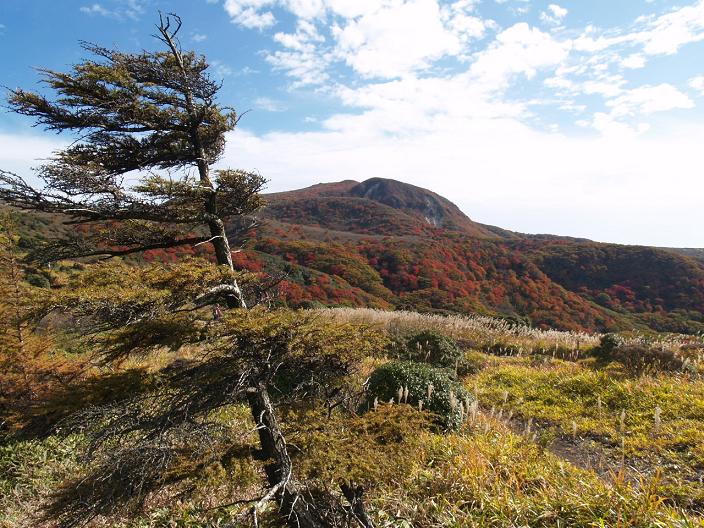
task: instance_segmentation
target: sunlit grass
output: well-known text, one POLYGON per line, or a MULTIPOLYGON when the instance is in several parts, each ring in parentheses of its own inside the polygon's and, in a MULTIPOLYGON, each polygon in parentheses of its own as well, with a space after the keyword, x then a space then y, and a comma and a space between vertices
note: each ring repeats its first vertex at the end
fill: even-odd
POLYGON ((672 487, 677 500, 700 507, 704 506, 704 488, 699 480, 704 466, 704 381, 687 377, 661 374, 656 376, 626 377, 617 371, 595 370, 584 364, 559 361, 537 362, 524 359, 505 359, 497 365, 492 366, 465 380, 470 390, 475 392, 483 405, 521 418, 524 423, 529 419, 565 438, 578 439, 604 450, 614 470, 618 470, 618 458, 651 476, 657 468, 672 487))

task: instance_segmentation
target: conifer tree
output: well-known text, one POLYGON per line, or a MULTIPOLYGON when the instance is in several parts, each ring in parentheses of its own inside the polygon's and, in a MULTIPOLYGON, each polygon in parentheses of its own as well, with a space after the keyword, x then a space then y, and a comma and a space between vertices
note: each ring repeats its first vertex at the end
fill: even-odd
MULTIPOLYGON (((79 236, 73 234, 54 241, 34 256, 47 261, 78 257, 128 255, 146 250, 211 243, 219 264, 233 268, 230 244, 225 222, 229 217, 248 218, 262 205, 259 193, 265 181, 260 175, 240 170, 211 170, 212 165, 223 155, 225 133, 234 129, 238 119, 234 111, 219 105, 216 98, 221 85, 209 76, 206 58, 180 48, 177 35, 182 23, 178 15, 160 17, 157 38, 164 44, 164 50, 126 53, 86 43, 81 46, 94 57, 75 65, 70 73, 41 69, 42 80, 57 96, 52 100, 38 93, 19 89, 11 90, 8 99, 11 110, 32 117, 49 131, 73 133, 78 139, 38 168, 36 176, 45 183, 39 189, 17 174, 0 169, 0 200, 21 209, 62 214, 70 225, 84 226, 79 236)), ((222 290, 230 307, 245 303, 237 282, 222 290)))
POLYGON ((331 518, 349 512, 364 527, 370 526, 359 488, 345 482, 339 487, 350 506, 343 507, 337 497, 318 498, 297 478, 269 389, 283 376, 292 387, 288 399, 304 400, 317 392, 338 395, 337 381, 348 373, 370 346, 356 330, 292 313, 261 315, 258 311, 232 310, 213 319, 204 308, 224 297, 230 308, 248 308, 233 269, 229 237, 248 230, 248 220, 262 204, 259 193, 265 181, 257 174, 239 170, 210 170, 224 150, 225 134, 237 125, 236 114, 215 101, 220 85, 209 77, 205 58, 181 49, 177 37, 182 21, 172 14, 160 17, 157 37, 165 48, 158 52, 125 53, 86 43, 82 46, 95 57, 75 65, 70 73, 41 70, 45 83, 58 95, 54 100, 19 88, 9 93, 9 106, 17 112, 34 118, 49 130, 74 133, 78 139, 39 168, 36 175, 45 184, 38 188, 21 176, 0 169, 0 201, 18 209, 62 215, 68 225, 81 228, 33 252, 32 258, 49 261, 71 258, 124 256, 147 250, 208 243, 213 246, 219 268, 200 261, 132 269, 123 264, 91 266, 64 289, 52 292, 43 309, 72 313, 93 325, 101 361, 108 364, 162 347, 190 345, 202 349, 202 357, 183 363, 173 362, 160 373, 161 382, 149 392, 109 405, 92 407, 80 427, 93 432, 89 451, 105 455, 72 485, 65 487, 48 508, 48 518, 64 526, 80 526, 99 515, 110 516, 138 503, 176 478, 174 468, 183 456, 195 460, 210 452, 215 437, 223 431, 212 423, 211 414, 229 405, 247 403, 255 424, 269 490, 252 504, 252 519, 256 526, 258 508, 275 499, 281 516, 290 526, 315 528, 339 525, 331 518))

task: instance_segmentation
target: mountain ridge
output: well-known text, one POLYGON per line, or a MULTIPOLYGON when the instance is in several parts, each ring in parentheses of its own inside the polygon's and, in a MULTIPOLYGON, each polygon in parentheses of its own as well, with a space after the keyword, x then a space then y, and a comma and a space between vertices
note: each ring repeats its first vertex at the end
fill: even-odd
MULTIPOLYGON (((405 232, 410 231, 425 232, 429 229, 440 228, 463 232, 471 236, 491 238, 498 235, 490 229, 500 229, 474 222, 451 201, 429 190, 392 179, 374 177, 362 182, 347 180, 339 182, 318 184, 298 190, 288 191, 264 195, 270 203, 268 207, 277 210, 272 216, 278 219, 289 217, 280 209, 282 202, 290 203, 295 202, 297 207, 307 207, 300 200, 306 200, 308 210, 320 209, 322 200, 328 206, 331 199, 336 203, 346 203, 348 208, 363 204, 368 213, 386 218, 396 216, 388 211, 394 211, 399 215, 404 215, 404 220, 399 227, 405 232)), ((353 222, 346 229, 361 229, 368 234, 371 227, 353 222)), ((264 216, 269 216, 265 207, 264 216)), ((327 223, 331 225, 330 219, 326 218, 327 223)), ((317 219, 318 214, 313 213, 317 219)))

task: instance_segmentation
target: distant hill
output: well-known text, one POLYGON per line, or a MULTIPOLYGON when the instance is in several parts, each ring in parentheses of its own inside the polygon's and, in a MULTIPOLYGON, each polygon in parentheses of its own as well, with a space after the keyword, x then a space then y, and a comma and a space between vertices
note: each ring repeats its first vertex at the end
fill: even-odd
POLYGON ((701 261, 704 261, 704 249, 696 248, 661 248, 668 251, 687 256, 694 258, 701 261))
POLYGON ((474 222, 449 200, 425 189, 389 179, 373 178, 363 182, 347 181, 316 185, 304 189, 267 195, 268 205, 261 214, 266 224, 241 258, 241 265, 259 270, 269 266, 288 269, 290 276, 284 287, 287 300, 292 305, 344 304, 407 308, 432 312, 480 312, 557 328, 599 330, 639 328, 691 332, 704 330, 704 263, 688 257, 688 253, 654 248, 595 243, 584 239, 546 235, 526 235, 474 222))

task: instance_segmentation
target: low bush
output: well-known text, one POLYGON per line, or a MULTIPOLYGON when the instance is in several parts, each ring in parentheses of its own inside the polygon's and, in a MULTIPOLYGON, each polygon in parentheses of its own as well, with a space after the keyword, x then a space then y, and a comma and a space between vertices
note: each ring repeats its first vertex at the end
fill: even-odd
POLYGON ((606 334, 601 339, 600 345, 594 349, 593 354, 602 362, 616 362, 623 366, 625 373, 640 374, 659 371, 674 372, 684 372, 694 375, 698 374, 696 363, 686 358, 684 354, 679 354, 669 348, 637 344, 626 344, 624 340, 616 334, 606 334))
POLYGON ((464 376, 475 374, 490 366, 495 359, 488 355, 478 351, 472 350, 467 350, 462 356, 457 365, 457 374, 460 378, 464 376))
POLYGON ((470 411, 470 406, 473 399, 463 386, 450 378, 447 372, 433 367, 427 364, 408 361, 394 361, 378 367, 371 375, 368 388, 369 396, 369 406, 373 405, 374 399, 378 402, 391 402, 408 404, 419 407, 436 415, 441 426, 445 428, 454 430, 458 429, 470 411))
POLYGON ((697 375, 697 370, 696 365, 685 358, 680 357, 670 350, 637 345, 626 345, 614 349, 607 358, 612 361, 616 361, 622 364, 626 370, 632 373, 638 374, 661 371, 674 372, 686 372, 690 374, 697 375))
POLYGON ((462 351, 455 340, 439 332, 431 330, 425 330, 411 335, 405 339, 397 339, 393 341, 389 350, 395 358, 418 362, 427 363, 437 367, 455 369, 462 356, 462 351))
POLYGON ((611 333, 607 333, 600 338, 600 343, 596 349, 597 353, 601 355, 606 356, 610 354, 619 347, 623 345, 624 341, 622 337, 617 334, 611 333))

